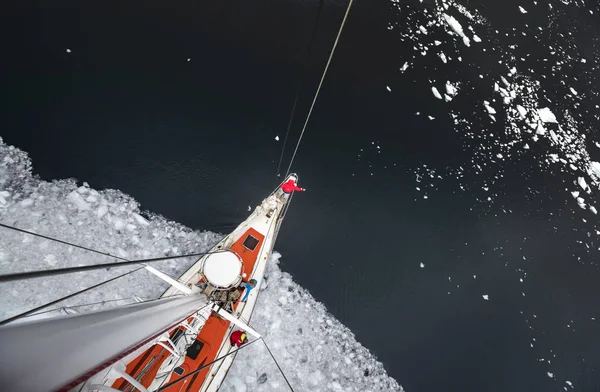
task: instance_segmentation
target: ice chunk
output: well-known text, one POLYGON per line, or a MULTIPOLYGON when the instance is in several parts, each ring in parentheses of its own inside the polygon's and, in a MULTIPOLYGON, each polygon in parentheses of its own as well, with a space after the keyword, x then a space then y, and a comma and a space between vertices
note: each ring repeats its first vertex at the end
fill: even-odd
POLYGON ((578 191, 574 191, 570 193, 572 194, 572 195, 576 200, 579 196, 580 192, 578 191))
POLYGON ((577 96, 578 94, 578 92, 572 87, 570 87, 570 90, 573 95, 577 96))
POLYGON ((549 108, 541 108, 543 109, 538 109, 537 112, 541 120, 542 121, 546 123, 557 123, 557 120, 555 116, 549 108))
POLYGON ((437 88, 436 87, 432 87, 431 89, 434 96, 438 99, 442 99, 442 97, 437 88))
POLYGON ((52 266, 56 266, 58 262, 55 255, 53 254, 48 254, 44 256, 44 260, 48 265, 52 266))
POLYGON ((67 197, 67 199, 73 203, 78 210, 83 211, 90 210, 90 206, 80 195, 77 191, 78 190, 71 192, 67 197))
POLYGON ((517 109, 521 117, 521 118, 525 118, 527 114, 527 110, 522 106, 521 105, 517 105, 517 109))
POLYGON ((547 372, 548 377, 553 378, 554 378, 554 374, 550 372, 547 372))
POLYGON ((23 200, 19 203, 19 204, 24 207, 26 207, 30 206, 34 204, 34 200, 30 198, 28 198, 23 200))
POLYGON ((127 225, 125 221, 122 219, 117 217, 113 219, 113 223, 116 230, 122 230, 127 227, 125 226, 127 225))
POLYGON ((388 86, 386 86, 387 91, 390 92, 391 92, 391 88, 388 86))
POLYGON ((480 37, 479 37, 475 34, 473 36, 473 41, 477 43, 483 42, 482 41, 480 37))
POLYGON ((442 52, 441 52, 437 55, 439 56, 443 63, 447 63, 447 59, 444 53, 442 52))
POLYGON ((521 13, 525 14, 528 12, 521 6, 519 6, 519 9, 521 13))
POLYGON ((578 177, 578 183, 579 185, 584 191, 587 190, 588 187, 586 182, 584 178, 582 177, 578 177))
POLYGON ((484 101, 484 105, 489 114, 491 114, 492 115, 497 113, 496 110, 489 105, 489 102, 485 101, 484 101))
POLYGON ((279 141, 280 140, 278 134, 275 138, 276 141, 279 141))
POLYGON ((594 214, 597 214, 597 211, 595 207, 591 206, 589 207, 590 211, 594 214))
POLYGON ((133 217, 139 224, 144 225, 149 225, 149 223, 147 220, 137 213, 133 213, 132 215, 133 217))
POLYGON ((103 205, 99 207, 96 213, 98 218, 102 218, 103 217, 107 214, 108 210, 108 207, 105 205, 103 205))
POLYGON ((571 382, 567 380, 568 381, 565 381, 566 384, 572 387, 573 386, 572 382, 571 382))
POLYGON ((463 38, 463 41, 467 47, 468 45, 469 47, 470 43, 469 38, 465 36, 462 26, 455 18, 444 13, 442 15, 447 24, 450 26, 453 31, 461 37, 463 38))
POLYGON ((420 264, 420 268, 424 268, 425 266, 425 264, 421 262, 420 264))
POLYGON ((66 52, 69 53, 73 52, 70 50, 72 49, 67 48, 66 47, 66 52))
POLYGON ((429 34, 428 33, 425 27, 421 25, 420 27, 419 25, 419 31, 420 29, 421 33, 425 34, 429 34))
POLYGON ((595 175, 599 177, 600 177, 600 163, 598 162, 593 161, 591 162, 590 163, 590 168, 595 175))
POLYGON ((485 295, 482 295, 483 299, 485 300, 489 300, 489 296, 487 294, 483 294, 485 295))
POLYGON ((442 42, 437 40, 434 41, 435 46, 438 46, 442 44, 442 42))
POLYGON ((446 87, 446 93, 451 96, 455 96, 457 93, 457 88, 448 81, 446 83, 445 89, 446 87))
POLYGON ((401 72, 403 72, 407 70, 409 66, 408 62, 405 62, 403 66, 400 69, 401 72))
POLYGON ((247 209, 248 213, 249 212, 252 210, 251 206, 248 206, 247 209))

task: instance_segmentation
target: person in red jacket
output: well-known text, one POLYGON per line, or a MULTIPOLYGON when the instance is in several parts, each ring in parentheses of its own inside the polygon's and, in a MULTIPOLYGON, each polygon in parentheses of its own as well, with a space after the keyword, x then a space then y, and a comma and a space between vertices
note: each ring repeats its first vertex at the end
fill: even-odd
POLYGON ((240 330, 236 330, 231 334, 230 338, 230 342, 232 346, 235 345, 239 347, 248 342, 246 333, 240 330))
POLYGON ((298 187, 294 179, 291 178, 283 184, 280 189, 280 193, 282 193, 286 198, 294 191, 305 191, 305 188, 298 187))

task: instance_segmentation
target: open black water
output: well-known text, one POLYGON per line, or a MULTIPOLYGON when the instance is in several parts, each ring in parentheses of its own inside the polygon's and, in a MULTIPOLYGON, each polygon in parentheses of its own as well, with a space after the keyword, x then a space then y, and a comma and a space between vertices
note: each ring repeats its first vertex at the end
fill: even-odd
MULTIPOLYGON (((386 0, 356 2, 294 165, 307 192, 296 195, 276 247, 283 255, 282 266, 357 335, 357 339, 372 351, 407 391, 528 391, 561 390, 568 379, 581 391, 598 390, 599 338, 590 319, 599 313, 597 305, 599 273, 595 267, 575 262, 580 250, 570 234, 577 223, 573 213, 550 213, 565 210, 564 199, 537 206, 522 195, 525 186, 545 192, 563 192, 563 180, 535 172, 527 182, 506 183, 502 202, 511 207, 513 214, 486 214, 473 203, 474 194, 458 192, 452 184, 443 184, 425 200, 416 190, 414 169, 425 164, 442 167, 464 160, 464 151, 449 119, 434 121, 413 114, 432 107, 430 90, 416 88, 430 71, 417 72, 413 83, 395 84, 393 99, 385 87, 397 77, 407 45, 387 29, 390 22, 401 20, 386 0), (521 284, 518 269, 525 255, 529 279, 521 284)), ((104 2, 83 5, 79 2, 21 3, 2 14, 3 51, 0 137, 31 154, 35 172, 45 179, 74 177, 96 188, 116 188, 132 195, 147 209, 197 229, 217 229, 238 223, 277 183, 276 170, 297 80, 318 2, 260 0, 251 2, 104 2)), ((327 0, 311 60, 283 170, 286 166, 346 4, 327 0)), ((497 29, 515 22, 501 11, 519 4, 502 1, 503 7, 484 1, 471 6, 487 10, 497 29)), ((526 171, 525 162, 516 162, 507 170, 526 171)))

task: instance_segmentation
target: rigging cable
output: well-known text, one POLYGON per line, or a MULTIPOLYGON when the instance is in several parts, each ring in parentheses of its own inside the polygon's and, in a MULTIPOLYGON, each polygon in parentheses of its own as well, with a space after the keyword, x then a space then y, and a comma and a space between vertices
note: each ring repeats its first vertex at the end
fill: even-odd
POLYGON ((11 281, 29 279, 50 276, 60 275, 106 268, 117 267, 121 267, 131 265, 148 263, 197 256, 201 256, 219 253, 228 252, 225 250, 221 250, 219 251, 198 253, 174 256, 161 257, 157 258, 136 260, 130 260, 122 262, 107 263, 73 267, 69 267, 47 270, 41 270, 22 272, 0 275, 0 283, 10 282, 11 281))
POLYGON ((261 336, 260 340, 262 340, 267 350, 278 368, 284 379, 292 392, 294 392, 294 390, 287 378, 285 374, 277 361, 266 343, 266 341, 261 336))
POLYGON ((7 225, 0 223, 0 227, 2 227, 35 236, 39 237, 60 243, 70 246, 106 256, 114 258, 121 260, 126 260, 126 259, 107 253, 99 251, 89 248, 75 244, 65 241, 50 237, 40 234, 22 229, 12 226, 7 225))
POLYGON ((102 282, 79 291, 50 302, 19 314, 4 320, 0 322, 0 326, 4 325, 29 315, 33 313, 46 308, 55 304, 71 298, 88 291, 101 286, 138 271, 145 267, 141 267, 102 282))
POLYGON ((316 34, 318 25, 323 7, 324 0, 320 0, 318 9, 317 14, 315 19, 311 36, 304 61, 304 63, 300 70, 298 81, 296 88, 295 96, 283 144, 278 166, 276 174, 278 178, 280 175, 279 171, 280 171, 282 161, 290 130, 292 125, 299 97, 304 81, 306 77, 306 71, 311 51, 316 34))
POLYGON ((297 143, 289 165, 286 173, 286 177, 290 172, 290 170, 297 152, 313 110, 319 94, 330 64, 332 59, 340 37, 342 32, 353 2, 353 0, 349 0, 345 15, 342 21, 337 35, 334 44, 332 48, 326 65, 319 84, 315 94, 309 111, 304 123, 299 139, 297 143))

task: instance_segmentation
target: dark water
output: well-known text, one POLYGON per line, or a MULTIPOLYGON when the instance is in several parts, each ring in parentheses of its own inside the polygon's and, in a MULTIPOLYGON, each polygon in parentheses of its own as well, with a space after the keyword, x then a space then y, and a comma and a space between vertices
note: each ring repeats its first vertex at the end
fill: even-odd
MULTIPOLYGON (((389 2, 357 1, 293 167, 308 191, 295 197, 276 247, 283 254, 282 267, 355 333, 358 340, 371 350, 407 391, 527 391, 560 390, 568 379, 581 391, 598 390, 599 338, 591 317, 600 317, 597 304, 599 274, 596 267, 575 262, 577 256, 591 258, 575 242, 574 232, 582 220, 572 213, 563 196, 565 179, 540 173, 525 162, 507 164, 507 172, 533 172, 526 183, 519 179, 506 183, 501 202, 514 212, 508 215, 473 205, 474 194, 458 192, 455 184, 441 183, 426 201, 415 190, 414 168, 424 165, 443 167, 463 161, 465 152, 442 105, 432 105, 430 90, 419 87, 430 76, 425 68, 411 84, 397 75, 408 47, 386 29, 389 23, 398 19, 389 2), (525 187, 560 196, 540 204, 523 195, 525 187), (426 108, 440 115, 436 122, 413 114, 426 108), (372 167, 356 158, 362 147, 372 167), (520 279, 525 255, 528 277, 523 284, 520 279), (382 146, 382 154, 372 152, 373 142, 382 146), (384 87, 396 82, 393 97, 384 87)), ((314 1, 258 1, 248 2, 106 2, 82 5, 77 2, 23 3, 2 13, 3 50, 0 136, 31 154, 36 172, 45 179, 74 177, 96 188, 117 188, 135 197, 145 208, 197 229, 226 227, 235 224, 277 184, 276 170, 283 139, 298 77, 318 3, 314 1)), ((343 13, 342 2, 327 1, 298 111, 305 114, 343 13)), ((470 5, 485 10, 496 28, 509 28, 515 22, 498 1, 470 5)), ((293 145, 299 135, 300 115, 290 136, 293 145)))

